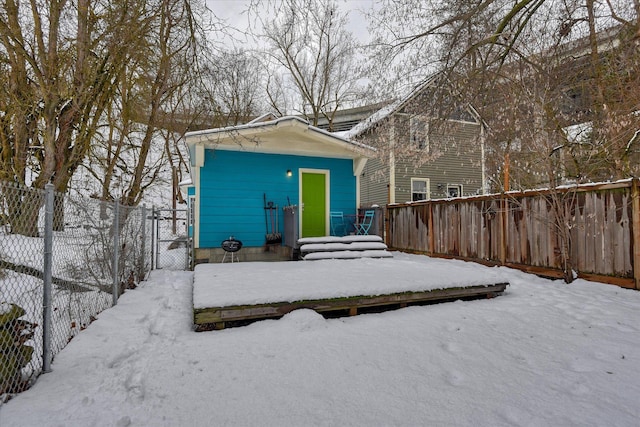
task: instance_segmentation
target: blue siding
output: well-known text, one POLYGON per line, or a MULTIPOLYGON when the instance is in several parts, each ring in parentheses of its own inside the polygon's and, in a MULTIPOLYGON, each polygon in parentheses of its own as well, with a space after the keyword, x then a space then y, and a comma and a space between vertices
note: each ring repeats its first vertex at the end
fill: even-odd
POLYGON ((244 246, 262 246, 265 242, 266 226, 263 205, 263 196, 265 192, 268 200, 279 206, 279 232, 284 233, 282 209, 287 203, 298 204, 299 180, 299 168, 330 170, 330 211, 338 210, 348 214, 355 214, 356 202, 356 181, 353 175, 353 164, 351 159, 336 159, 300 156, 253 153, 206 149, 205 154, 205 162, 200 174, 200 239, 199 244, 200 248, 219 247, 221 241, 232 236, 242 241, 244 246), (288 178, 285 172, 290 169, 294 175, 288 178))

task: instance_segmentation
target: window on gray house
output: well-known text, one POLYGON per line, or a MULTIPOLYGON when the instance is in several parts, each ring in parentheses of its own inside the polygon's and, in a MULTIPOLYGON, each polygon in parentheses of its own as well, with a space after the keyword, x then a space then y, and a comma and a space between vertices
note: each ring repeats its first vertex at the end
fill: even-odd
POLYGON ((412 201, 416 201, 425 200, 429 199, 429 178, 411 178, 412 201))
POLYGON ((450 198, 461 197, 462 195, 462 185, 458 184, 448 184, 447 187, 447 197, 450 198))
POLYGON ((417 115, 415 116, 411 116, 409 121, 410 133, 410 140, 411 146, 423 150, 429 150, 429 137, 428 133, 429 129, 427 119, 423 116, 417 115))

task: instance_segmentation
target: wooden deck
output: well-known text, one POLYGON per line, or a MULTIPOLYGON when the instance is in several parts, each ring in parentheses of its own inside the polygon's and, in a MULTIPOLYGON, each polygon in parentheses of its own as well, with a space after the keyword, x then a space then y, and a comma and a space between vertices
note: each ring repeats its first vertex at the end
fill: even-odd
POLYGON ((292 311, 299 309, 311 309, 327 317, 353 316, 360 313, 379 312, 401 308, 411 305, 421 305, 445 302, 463 299, 491 298, 501 294, 509 283, 498 283, 485 285, 453 288, 437 289, 426 291, 393 293, 384 295, 376 295, 368 296, 364 295, 338 298, 307 300, 292 302, 281 302, 251 305, 240 305, 220 307, 214 307, 194 309, 194 321, 196 331, 217 330, 237 326, 242 326, 258 320, 279 318, 292 311))

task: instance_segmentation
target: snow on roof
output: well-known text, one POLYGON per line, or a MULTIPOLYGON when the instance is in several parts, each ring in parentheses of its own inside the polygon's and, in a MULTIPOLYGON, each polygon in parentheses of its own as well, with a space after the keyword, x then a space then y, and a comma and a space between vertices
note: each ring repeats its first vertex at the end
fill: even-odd
POLYGON ((257 123, 274 120, 278 118, 278 115, 272 112, 268 112, 257 117, 249 122, 247 123, 257 123))
POLYGON ((186 178, 180 182, 179 182, 178 186, 182 187, 185 186, 189 186, 193 185, 193 181, 192 181, 191 177, 188 177, 186 178))
POLYGON ((381 121, 399 110, 408 102, 420 93, 436 79, 437 74, 435 74, 430 76, 417 85, 407 94, 396 101, 380 109, 364 120, 359 123, 350 130, 340 133, 343 138, 351 139, 361 134, 381 121))
POLYGON ((244 130, 265 127, 276 126, 280 123, 291 121, 297 121, 308 126, 308 122, 296 116, 286 116, 267 121, 259 121, 257 120, 267 115, 263 115, 245 124, 208 129, 193 131, 185 133, 185 138, 189 138, 195 136, 217 134, 231 132, 236 132, 244 130))
MULTIPOLYGON (((350 140, 338 134, 327 131, 314 126, 310 125, 308 121, 296 116, 284 116, 274 120, 264 121, 258 121, 258 118, 251 122, 245 124, 220 128, 211 129, 188 132, 184 135, 188 145, 195 144, 195 141, 189 143, 188 139, 199 136, 204 136, 236 132, 241 132, 247 130, 272 127, 276 127, 288 122, 302 126, 316 133, 338 140, 343 143, 361 148, 367 150, 375 151, 375 148, 362 143, 350 140)), ((261 116, 265 118, 269 114, 261 116)))
POLYGON ((335 132, 343 138, 350 140, 374 126, 397 110, 405 101, 404 99, 392 103, 380 109, 367 118, 360 122, 351 129, 343 132, 335 132))

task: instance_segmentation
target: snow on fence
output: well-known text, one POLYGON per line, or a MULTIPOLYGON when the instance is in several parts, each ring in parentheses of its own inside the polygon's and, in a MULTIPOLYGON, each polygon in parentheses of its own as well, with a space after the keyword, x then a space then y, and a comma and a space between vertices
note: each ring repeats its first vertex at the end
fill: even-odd
POLYGON ((494 195, 410 203, 388 206, 388 246, 395 249, 425 253, 431 255, 457 258, 497 265, 504 265, 551 277, 562 277, 566 274, 640 290, 640 214, 639 181, 634 179, 607 184, 594 184, 538 191, 516 192, 494 195))
POLYGON ((145 277, 151 266, 152 234, 151 223, 144 207, 134 208, 84 197, 55 193, 51 184, 40 190, 0 181, 0 406, 13 394, 27 389, 39 374, 48 371, 52 358, 80 331, 88 326, 100 312, 116 304, 119 295, 126 289, 134 286, 145 277))

